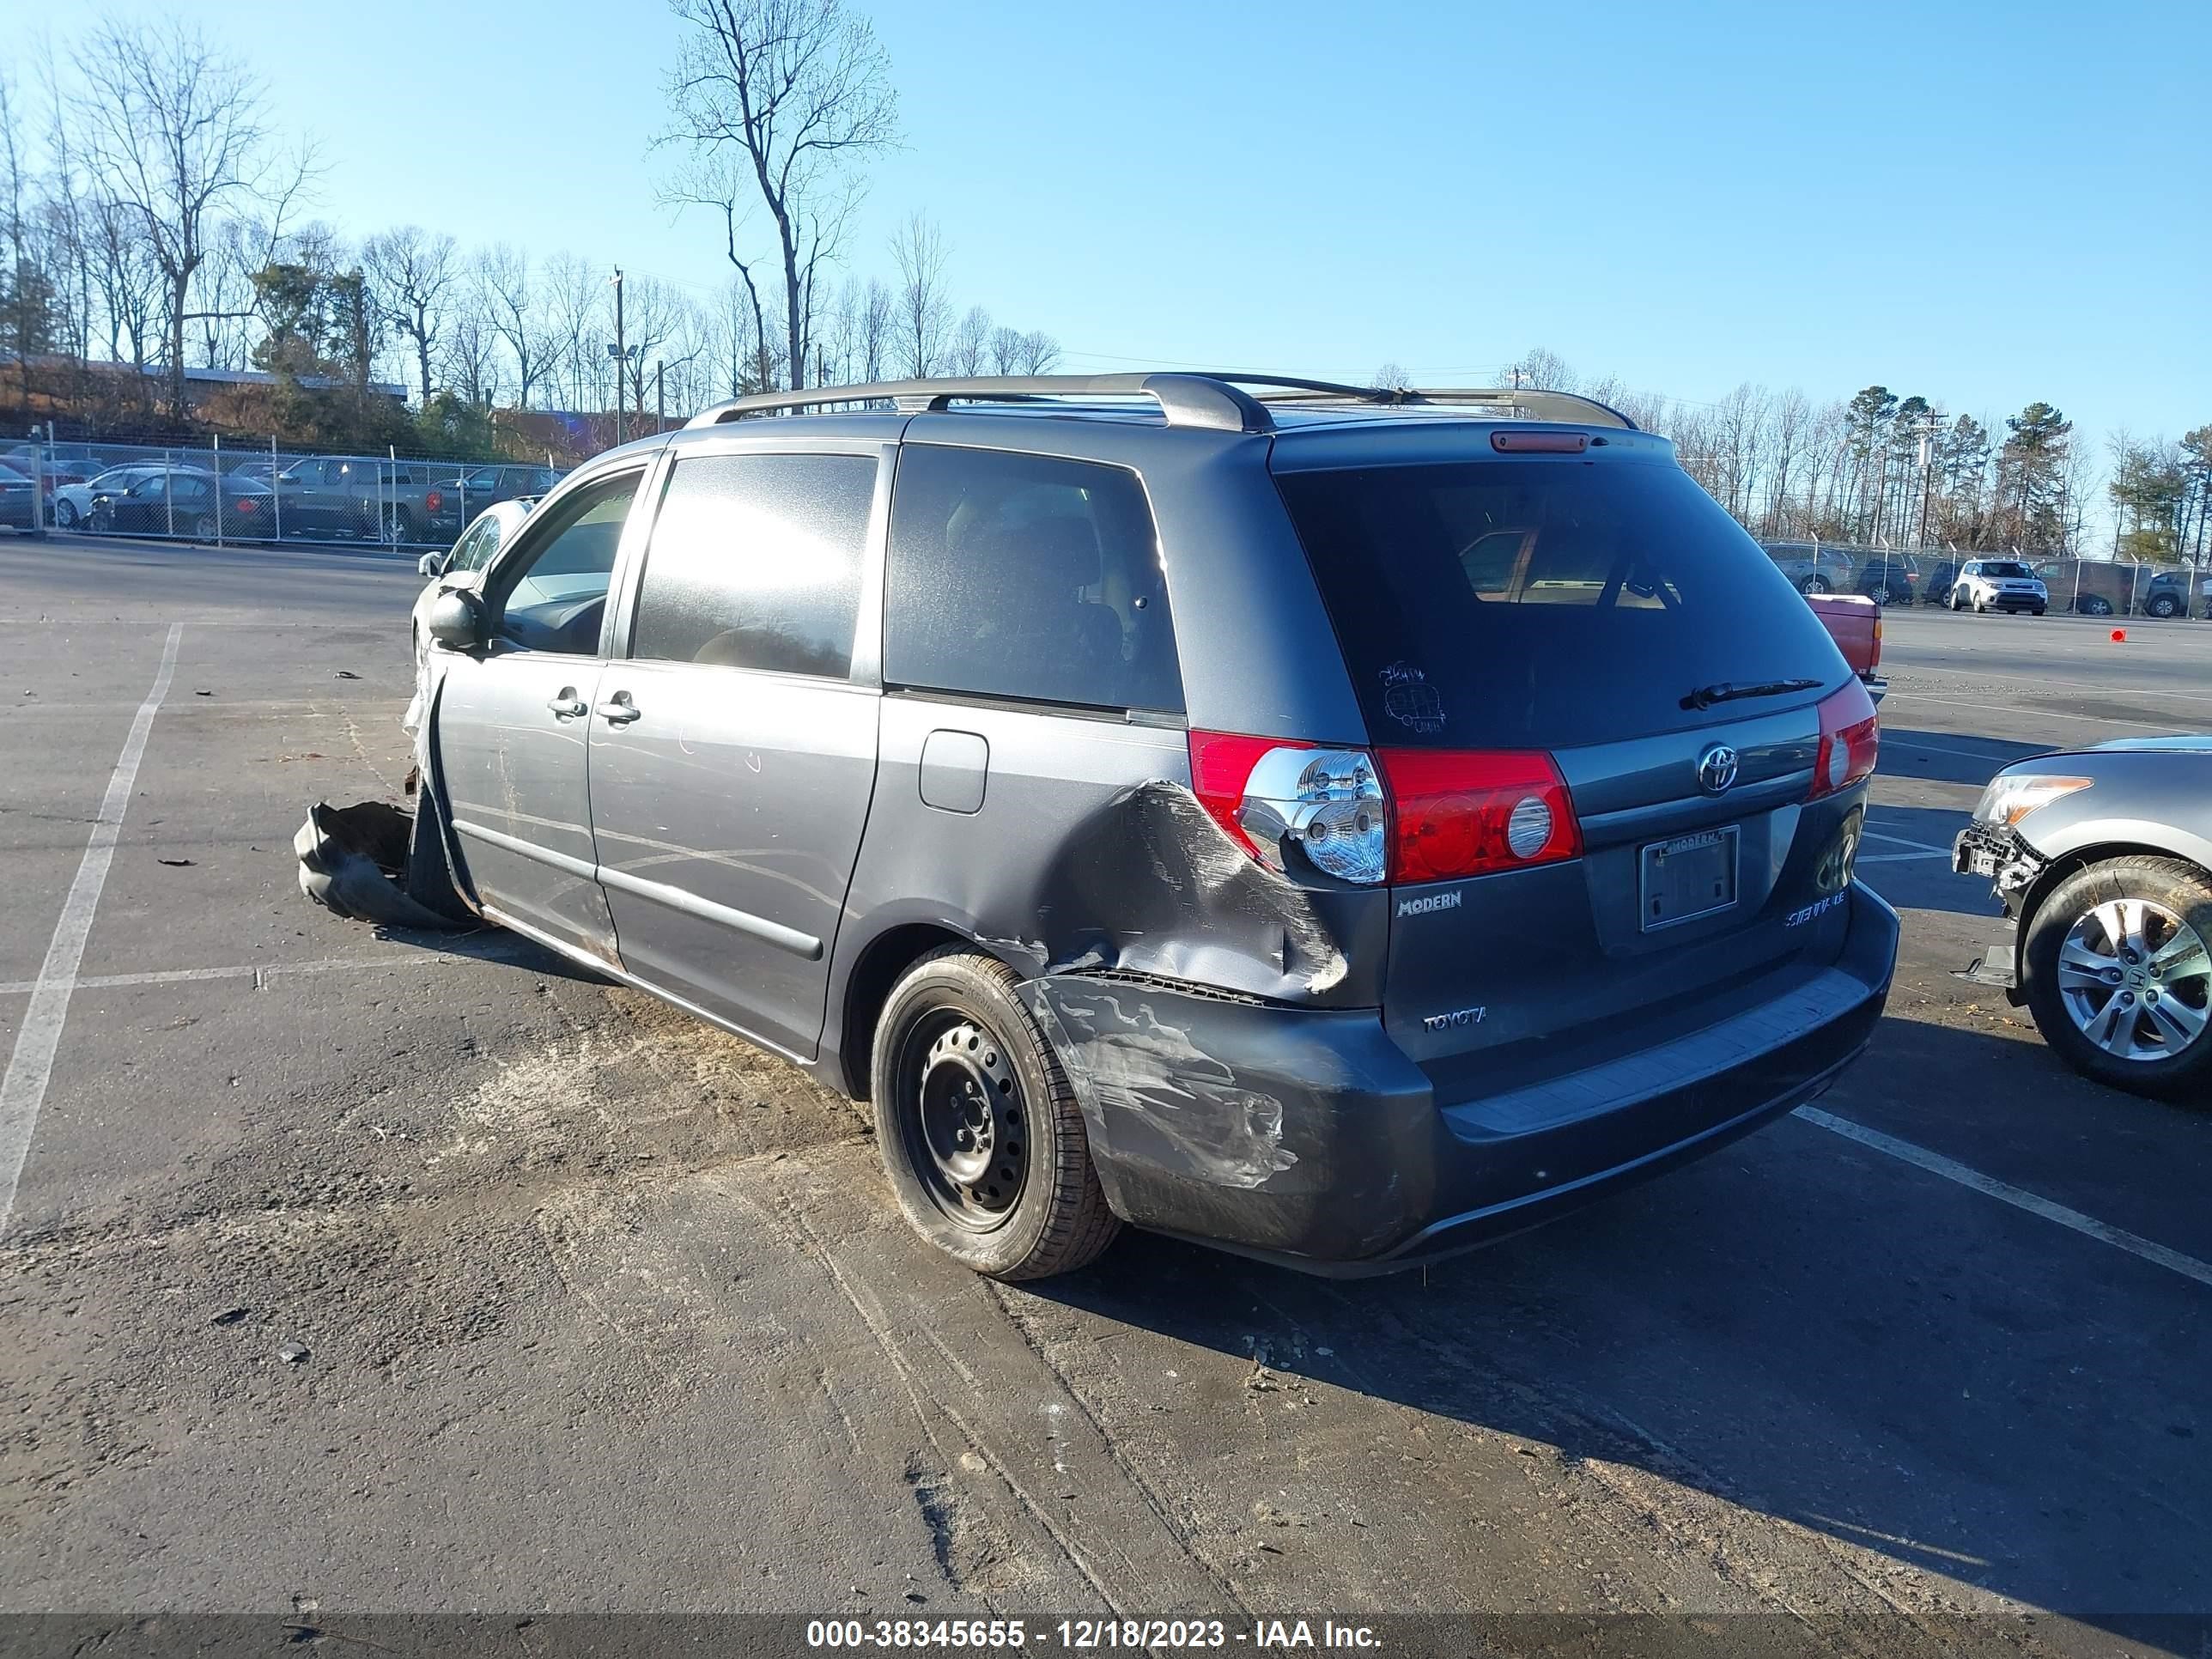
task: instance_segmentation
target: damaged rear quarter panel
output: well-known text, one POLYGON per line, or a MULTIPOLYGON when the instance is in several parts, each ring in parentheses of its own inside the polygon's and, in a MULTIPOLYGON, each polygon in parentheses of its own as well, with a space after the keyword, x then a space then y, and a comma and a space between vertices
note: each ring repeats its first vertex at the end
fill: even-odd
POLYGON ((1376 1006, 1389 920, 1382 889, 1304 888, 1267 870, 1232 843, 1190 793, 1185 733, 1110 720, 893 694, 883 700, 878 783, 849 899, 853 942, 839 941, 848 964, 871 939, 899 924, 928 921, 983 942, 1025 976, 1080 967, 1153 974, 1300 1006, 1376 1006), (990 753, 981 808, 972 813, 941 811, 921 801, 918 758, 930 733, 948 729, 981 735, 990 753))

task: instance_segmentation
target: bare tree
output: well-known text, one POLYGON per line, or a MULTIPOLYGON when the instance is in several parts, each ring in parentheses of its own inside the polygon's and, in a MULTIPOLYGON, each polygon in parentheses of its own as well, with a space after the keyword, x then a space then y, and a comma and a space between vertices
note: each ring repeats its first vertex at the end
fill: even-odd
MULTIPOLYGON (((674 11, 690 27, 668 88, 676 118, 666 138, 686 144, 696 157, 733 159, 749 170, 757 198, 773 223, 783 278, 787 357, 794 387, 804 382, 822 265, 837 254, 860 186, 859 163, 897 141, 896 95, 890 84, 888 59, 866 20, 847 13, 838 0, 673 0, 674 11)), ((735 246, 735 218, 725 219, 735 246)))
POLYGON ((497 329, 480 295, 471 291, 464 295, 444 332, 443 378, 475 407, 488 408, 498 393, 499 338, 497 329))
POLYGON ((1060 362, 1060 348, 1054 337, 1041 331, 1032 331, 1023 336, 1022 356, 1022 373, 1029 374, 1043 374, 1051 372, 1060 362))
POLYGON ((432 360, 438 346, 447 294, 456 275, 456 246, 453 236, 428 232, 418 226, 406 224, 370 238, 362 249, 363 264, 388 325, 413 345, 421 397, 426 406, 430 395, 432 360))
POLYGON ((113 198, 131 211, 163 279, 170 406, 177 413, 184 409, 185 342, 195 276, 206 258, 210 222, 231 204, 292 196, 313 171, 313 152, 303 151, 294 165, 278 161, 265 120, 264 88, 258 79, 180 22, 143 25, 111 20, 88 34, 76 53, 81 89, 75 104, 89 161, 113 198))
POLYGON ((981 375, 989 360, 992 324, 988 312, 979 305, 971 307, 955 330, 948 352, 954 374, 968 376, 981 375))
POLYGON ((862 298, 859 318, 857 346, 860 379, 865 382, 878 382, 885 378, 896 331, 896 303, 890 289, 878 279, 870 278, 862 298))
POLYGON ((1375 388, 1398 391, 1413 390, 1413 383, 1405 369, 1395 362, 1386 362, 1375 371, 1371 384, 1375 388))
POLYGON ((1003 375, 1017 374, 1024 356, 1024 337, 1020 331, 1006 326, 1000 326, 993 330, 989 342, 990 365, 994 373, 1003 375))
POLYGON ((1789 494, 1792 473, 1807 443, 1813 414, 1803 392, 1793 387, 1775 400, 1768 431, 1770 447, 1767 469, 1771 483, 1765 522, 1768 536, 1782 533, 1789 514, 1789 494))
POLYGON ((482 294, 483 312, 505 346, 517 373, 517 406, 528 408, 533 392, 548 372, 554 349, 533 294, 532 270, 528 253, 503 242, 479 253, 471 274, 482 294))
POLYGON ((923 378, 933 373, 945 355, 951 307, 945 289, 945 270, 947 256, 940 232, 933 222, 917 211, 904 222, 892 240, 891 251, 900 275, 896 307, 897 338, 904 371, 911 378, 923 378))

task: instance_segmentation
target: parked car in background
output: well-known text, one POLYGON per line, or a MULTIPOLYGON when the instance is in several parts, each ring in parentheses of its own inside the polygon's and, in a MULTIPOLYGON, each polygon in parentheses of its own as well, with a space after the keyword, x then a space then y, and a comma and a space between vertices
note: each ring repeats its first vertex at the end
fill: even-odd
POLYGON ((1846 553, 1813 543, 1774 542, 1761 544, 1774 563, 1802 593, 1813 594, 1856 591, 1856 564, 1846 553))
POLYGON ((461 529, 461 503, 451 487, 451 474, 432 463, 387 460, 373 458, 316 457, 293 462, 276 476, 284 532, 375 540, 402 544, 444 539, 461 529), (433 482, 434 471, 445 482, 433 482))
POLYGON ((1877 606, 1893 604, 1909 606, 1914 602, 1919 574, 1917 564, 1908 555, 1876 553, 1867 556, 1859 563, 1850 591, 1872 600, 1877 606))
POLYGON ((2148 567, 2130 562, 2056 558, 2036 562, 2033 571, 2045 585, 2052 606, 2094 617, 2139 614, 2152 591, 2154 572, 2148 567))
POLYGON ((1948 604, 1950 610, 2045 615, 2048 602, 2047 586, 2023 562, 2008 559, 1979 559, 1965 562, 1949 591, 1948 604))
POLYGON ((52 523, 62 530, 80 530, 88 526, 93 498, 99 494, 122 494, 133 484, 165 471, 161 463, 131 463, 106 469, 88 480, 65 485, 56 491, 52 507, 52 523))
POLYGON ((553 488, 559 476, 549 466, 520 464, 497 464, 473 467, 440 484, 442 490, 456 494, 471 519, 484 507, 504 501, 541 496, 553 488))
POLYGON ((2141 603, 2142 613, 2148 617, 2162 619, 2205 616, 2212 606, 2212 579, 2190 568, 2160 569, 2145 585, 2141 603))
POLYGON ((0 460, 19 473, 40 480, 47 520, 51 522, 55 499, 61 488, 85 482, 100 467, 83 447, 21 443, 0 453, 0 460))
POLYGON ((2143 1095, 2203 1101, 2212 1095, 2212 736, 2131 738, 2012 763, 1996 775, 1954 846, 1954 870, 1990 879, 2011 924, 2010 935, 1990 945, 1964 975, 2002 988, 2014 1006, 2025 1003, 2052 1050, 2087 1077, 2143 1095))
POLYGON ((1022 1279, 1079 1267, 1127 1221, 1322 1273, 1386 1272, 1522 1230, 1750 1131, 1824 1091, 1862 1051, 1882 1012, 1899 936, 1896 913, 1852 875, 1879 734, 1868 690, 1758 547, 1679 465, 1672 445, 1595 404, 1556 393, 1441 393, 1417 416, 1340 386, 1170 374, 908 383, 757 396, 594 459, 532 511, 472 587, 438 594, 423 618, 440 667, 415 843, 452 866, 454 903, 791 1056, 871 1107, 891 1194, 921 1236, 979 1273, 1022 1279), (793 414, 823 400, 878 405, 861 413, 793 414))
POLYGON ((1957 558, 1947 558, 1932 565, 1928 570, 1920 587, 1919 602, 1924 605, 1948 605, 1952 590, 1956 580, 1960 566, 1957 558))
POLYGON ((0 526, 26 530, 33 529, 39 521, 35 485, 31 476, 4 462, 0 462, 0 526))
POLYGON ((1868 690, 1873 701, 1878 705, 1887 690, 1887 682, 1880 672, 1882 645, 1882 623, 1880 605, 1863 595, 1805 595, 1805 601, 1831 635, 1847 664, 1868 690))
POLYGON ((264 539, 275 532, 275 496, 266 485, 248 480, 229 479, 202 467, 167 466, 121 487, 96 492, 90 499, 88 527, 99 533, 169 536, 203 543, 219 539, 264 539))
MULTIPOLYGON (((422 555, 416 567, 427 583, 413 606, 410 620, 410 647, 416 667, 415 697, 403 718, 403 728, 413 733, 428 703, 433 683, 427 618, 431 606, 444 593, 465 587, 473 590, 480 582, 485 568, 528 515, 535 498, 522 498, 497 502, 477 515, 450 550, 422 555)), ((588 588, 596 578, 586 578, 584 585, 588 588)))

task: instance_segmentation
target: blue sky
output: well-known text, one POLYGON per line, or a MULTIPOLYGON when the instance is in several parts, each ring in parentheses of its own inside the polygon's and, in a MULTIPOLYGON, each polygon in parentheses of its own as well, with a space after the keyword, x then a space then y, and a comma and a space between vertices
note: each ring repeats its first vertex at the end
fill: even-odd
MULTIPOLYGON (((1500 3, 1113 5, 854 0, 877 23, 900 90, 906 146, 875 166, 852 262, 888 274, 887 235, 915 207, 942 226, 957 300, 1060 337, 1072 368, 1209 362, 1362 378, 1390 359, 1431 382, 1475 380, 1533 345, 1642 388, 1710 401, 1743 380, 1841 397, 1873 380, 1996 418, 2043 397, 2098 435, 2116 426, 2171 436, 2212 418, 2212 234, 2204 176, 2212 4, 1954 0, 1935 5, 1500 3)), ((395 0, 325 18, 276 0, 201 0, 183 9, 268 76, 283 123, 316 133, 330 167, 318 210, 352 234, 411 219, 473 240, 558 248, 712 289, 724 276, 714 227, 656 206, 651 154, 676 25, 657 3, 395 0)))

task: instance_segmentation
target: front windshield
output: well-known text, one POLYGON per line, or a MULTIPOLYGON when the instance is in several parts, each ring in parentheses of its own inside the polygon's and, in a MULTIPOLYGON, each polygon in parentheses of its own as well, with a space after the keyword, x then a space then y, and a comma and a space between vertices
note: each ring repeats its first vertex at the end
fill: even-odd
POLYGON ((2030 579, 2032 573, 2021 564, 2010 562, 1999 562, 1983 564, 1981 569, 1985 576, 2005 579, 2030 579))

